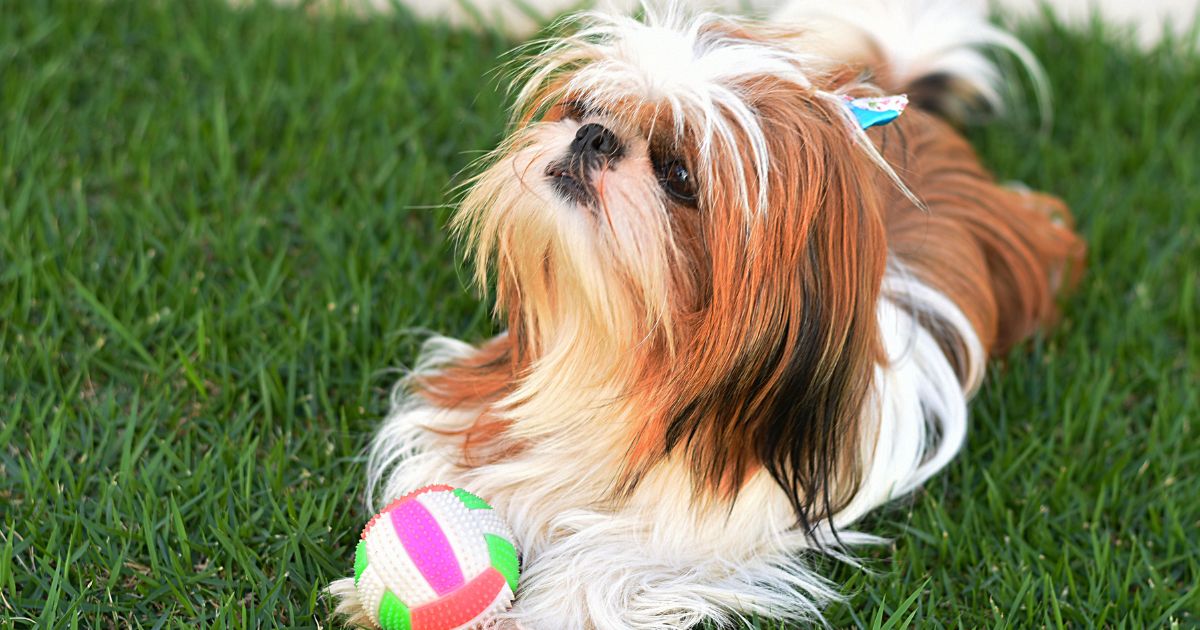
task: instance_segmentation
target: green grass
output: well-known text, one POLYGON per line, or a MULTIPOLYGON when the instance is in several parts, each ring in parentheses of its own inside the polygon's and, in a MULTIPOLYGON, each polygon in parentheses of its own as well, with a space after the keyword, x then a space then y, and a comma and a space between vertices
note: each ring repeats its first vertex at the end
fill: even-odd
MULTIPOLYGON (((352 546, 361 523, 362 450, 385 406, 395 367, 413 361, 419 328, 478 339, 492 330, 487 307, 471 294, 445 231, 444 193, 457 171, 502 137, 506 96, 489 74, 508 44, 390 18, 364 23, 265 7, 235 13, 217 2, 0 2, 0 627, 329 627, 329 609, 318 589, 351 570, 352 546)), ((1079 292, 1066 302, 1063 326, 995 367, 974 407, 966 451, 921 493, 871 517, 864 527, 895 539, 892 546, 863 550, 872 574, 822 561, 853 598, 829 611, 835 627, 1155 627, 1200 624, 1200 156, 1200 61, 1195 56, 1139 55, 1098 35, 1076 36, 1043 27, 1027 33, 1056 87, 1056 119, 1048 136, 1028 114, 973 130, 972 137, 998 175, 1057 193, 1070 202, 1091 245, 1090 269, 1079 292)))

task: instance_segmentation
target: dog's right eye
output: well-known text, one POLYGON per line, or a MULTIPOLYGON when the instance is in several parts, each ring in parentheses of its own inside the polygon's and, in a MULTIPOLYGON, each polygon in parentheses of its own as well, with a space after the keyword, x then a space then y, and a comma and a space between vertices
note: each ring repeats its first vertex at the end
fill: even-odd
POLYGON ((581 101, 572 99, 561 102, 559 106, 561 114, 561 118, 580 121, 589 114, 589 108, 581 101))
POLYGON ((697 188, 695 179, 683 161, 678 158, 660 159, 654 161, 655 172, 663 189, 676 201, 686 206, 695 207, 697 202, 697 188))

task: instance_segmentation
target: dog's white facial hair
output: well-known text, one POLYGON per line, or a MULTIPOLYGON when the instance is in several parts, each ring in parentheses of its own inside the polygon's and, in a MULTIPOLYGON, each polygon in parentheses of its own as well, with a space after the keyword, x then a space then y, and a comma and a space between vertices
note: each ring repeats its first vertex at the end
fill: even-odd
POLYGON ((563 158, 581 126, 599 120, 592 115, 580 120, 566 118, 533 124, 509 142, 499 161, 475 181, 457 222, 475 254, 479 282, 487 284, 491 260, 495 264, 498 309, 519 308, 532 341, 540 348, 551 348, 567 337, 598 344, 596 350, 609 354, 626 351, 653 329, 670 330, 672 296, 682 288, 673 283, 671 269, 683 264, 671 229, 671 210, 661 195, 645 139, 629 130, 620 130, 624 156, 597 167, 590 175, 596 198, 586 204, 562 197, 545 173, 548 167, 563 158))

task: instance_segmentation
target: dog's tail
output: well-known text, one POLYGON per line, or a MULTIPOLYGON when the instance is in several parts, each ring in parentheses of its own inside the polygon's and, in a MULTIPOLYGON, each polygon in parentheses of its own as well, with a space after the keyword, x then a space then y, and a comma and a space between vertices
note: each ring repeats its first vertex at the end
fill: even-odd
POLYGON ((772 21, 804 30, 805 46, 833 60, 862 66, 872 71, 874 83, 893 93, 907 93, 913 103, 959 123, 983 111, 998 111, 1004 109, 1006 91, 1014 84, 1015 77, 1004 76, 989 52, 1009 53, 1028 73, 1043 116, 1049 113, 1047 81, 1034 55, 1013 35, 989 22, 986 2, 978 0, 790 0, 772 15, 772 21))

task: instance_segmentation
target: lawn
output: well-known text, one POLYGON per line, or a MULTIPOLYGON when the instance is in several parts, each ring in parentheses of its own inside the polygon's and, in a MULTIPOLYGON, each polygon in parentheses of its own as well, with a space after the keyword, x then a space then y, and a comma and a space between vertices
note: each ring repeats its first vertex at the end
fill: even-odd
MULTIPOLYGON (((364 520, 362 453, 400 367, 411 362, 424 329, 477 340, 495 330, 445 234, 447 189, 463 168, 502 137, 507 97, 494 72, 509 43, 420 25, 402 16, 363 22, 262 6, 238 13, 215 1, 107 2, 0 0, 0 573, 0 627, 331 627, 322 585, 350 571, 353 543, 364 520)), ((1024 31, 1055 85, 1054 125, 1043 134, 1029 98, 1018 98, 1014 116, 970 131, 985 160, 1002 177, 1056 192, 1074 208, 1091 248, 1088 276, 1065 305, 1063 325, 994 366, 974 410, 969 442, 962 455, 922 492, 871 517, 863 527, 894 539, 892 546, 863 549, 869 573, 817 559, 846 587, 850 602, 828 611, 834 627, 1189 627, 1200 623, 1200 87, 1200 56, 1139 52, 1100 31, 1081 36, 1043 25, 1024 31)))

